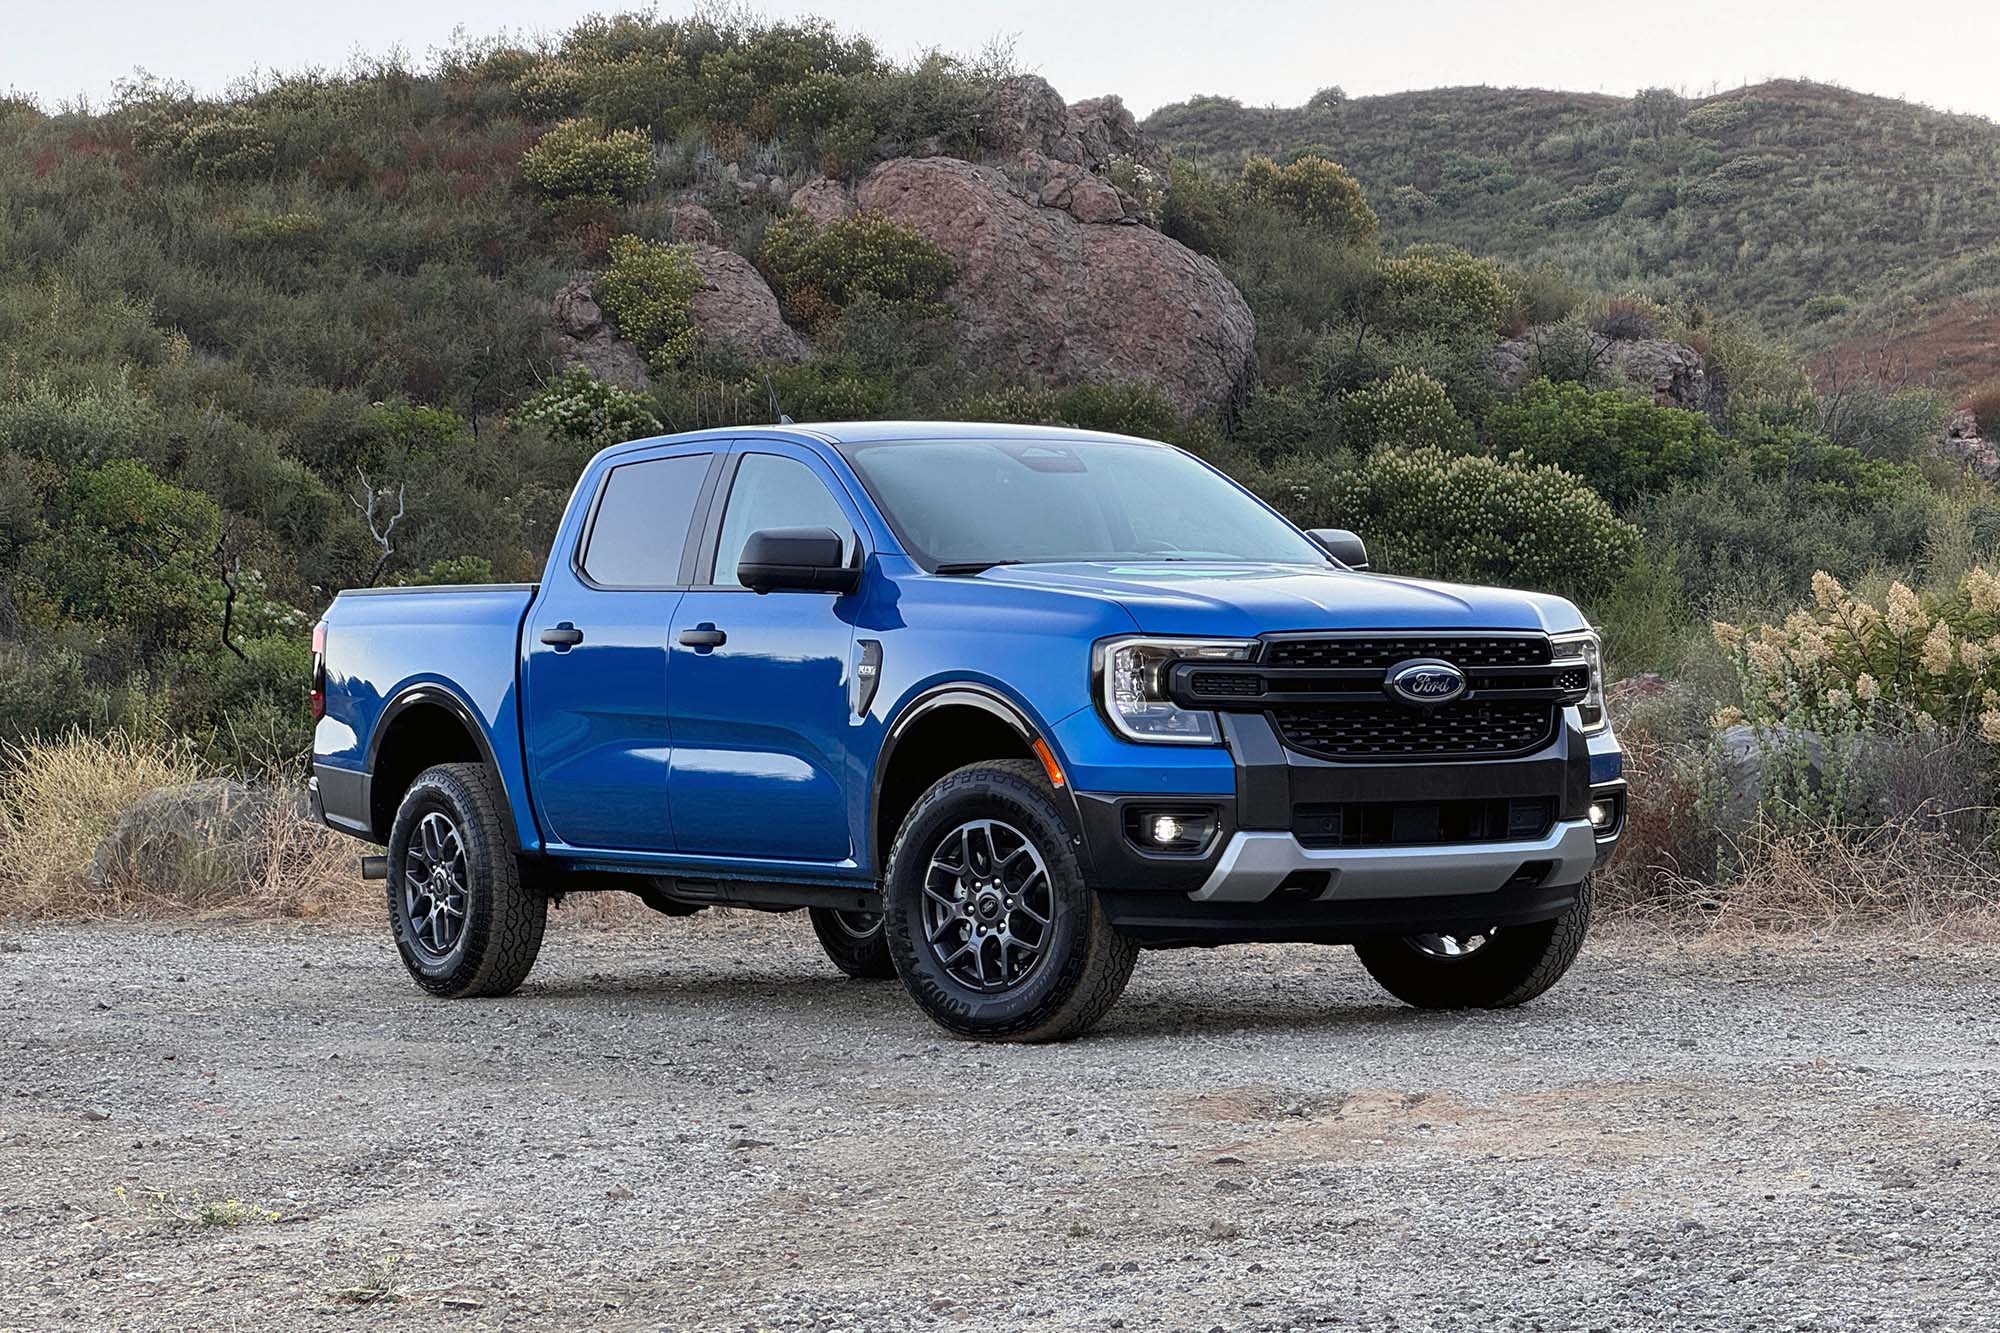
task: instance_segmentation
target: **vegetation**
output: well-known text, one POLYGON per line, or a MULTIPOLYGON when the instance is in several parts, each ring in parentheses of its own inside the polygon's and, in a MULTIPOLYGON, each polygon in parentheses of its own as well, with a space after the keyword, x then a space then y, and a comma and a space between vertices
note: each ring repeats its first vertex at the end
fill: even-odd
MULTIPOLYGON (((1190 419, 1144 384, 1013 382, 961 354, 944 297, 955 275, 950 256, 905 226, 867 213, 822 224, 785 204, 804 181, 909 152, 976 154, 978 114, 1005 57, 892 59, 827 24, 704 15, 595 18, 537 46, 467 43, 420 69, 394 60, 260 81, 218 100, 142 79, 100 114, 0 99, 0 744, 0 840, 57 849, 9 883, 14 909, 39 911, 76 890, 108 822, 142 790, 217 772, 283 782, 304 750, 308 624, 340 586, 534 578, 578 470, 596 448, 654 432, 797 419, 932 417, 1066 424, 1174 440, 1232 472, 1303 524, 1357 528, 1387 573, 1525 585, 1571 595, 1606 632, 1614 674, 1665 673, 1663 700, 1618 713, 1649 790, 1620 892, 1632 897, 1766 874, 1744 849, 1764 845, 1722 827, 1713 751, 1736 716, 1781 748, 1808 733, 1966 757, 1960 806, 1991 805, 1994 636, 1986 571, 2000 561, 2000 499, 1930 450, 1953 401, 1994 432, 2000 366, 1948 399, 1913 377, 1803 359, 2000 284, 2000 135, 1982 123, 1794 84, 1691 103, 1658 89, 1629 100, 1470 90, 1354 100, 1329 87, 1299 111, 1253 111, 1211 98, 1164 110, 1150 124, 1182 153, 1147 198, 1162 230, 1221 266, 1256 315, 1255 364, 1235 401, 1190 419), (800 363, 766 362, 698 337, 696 252, 673 241, 677 206, 699 202, 766 277, 809 350, 800 363), (604 318, 645 356, 652 383, 635 392, 558 363, 549 302, 579 272, 593 272, 604 318), (1676 405, 1617 371, 1626 351, 1671 339, 1699 371, 1676 405), (1764 626, 1717 645, 1709 621, 1764 626), (1503 337, 1522 373, 1496 373, 1503 337), (1884 626, 1922 615, 1923 638, 1884 626)), ((1937 795, 1843 803, 1821 762, 1791 755, 1799 781, 1766 783, 1760 824, 1853 848, 1937 795)), ((2000 841, 1981 819, 1909 824, 1965 865, 2000 841)), ((258 863, 307 864, 312 843, 258 863)))

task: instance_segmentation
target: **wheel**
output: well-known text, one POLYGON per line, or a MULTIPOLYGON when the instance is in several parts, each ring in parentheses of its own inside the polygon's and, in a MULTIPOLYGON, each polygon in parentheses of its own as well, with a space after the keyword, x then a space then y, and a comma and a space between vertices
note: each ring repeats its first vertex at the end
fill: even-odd
POLYGON ((392 932, 403 962, 418 986, 445 997, 496 996, 515 991, 532 969, 544 935, 548 898, 522 883, 506 813, 507 805, 496 778, 481 764, 436 765, 420 774, 406 793, 392 825, 388 856, 387 904, 392 932))
POLYGON ((1401 1001, 1423 1009, 1507 1008, 1532 1000, 1553 986, 1569 969, 1581 949, 1591 921, 1594 893, 1589 879, 1579 885, 1578 900, 1565 914, 1551 920, 1501 929, 1470 928, 1457 932, 1363 941, 1354 946, 1359 959, 1379 984, 1401 1001))
POLYGON ((825 954, 840 970, 851 978, 873 980, 891 979, 896 975, 884 934, 882 915, 878 913, 842 911, 830 908, 815 907, 808 910, 812 926, 825 954))
POLYGON ((1137 958, 1137 944, 1116 932, 1082 875, 1070 822, 1034 761, 996 761, 967 766, 947 775, 926 792, 906 818, 889 851, 884 889, 884 931, 895 969, 916 1002, 939 1025, 958 1036, 1011 1041, 1059 1041, 1085 1032, 1109 1010, 1125 987, 1137 958))

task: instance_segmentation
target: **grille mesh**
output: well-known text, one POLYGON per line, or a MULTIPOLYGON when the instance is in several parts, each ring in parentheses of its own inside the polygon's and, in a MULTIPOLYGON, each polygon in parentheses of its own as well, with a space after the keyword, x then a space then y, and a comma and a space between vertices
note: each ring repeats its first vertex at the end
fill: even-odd
POLYGON ((1462 700, 1425 713, 1391 703, 1281 707, 1271 712, 1284 743, 1295 749, 1330 759, 1395 759, 1443 755, 1496 756, 1523 752, 1545 745, 1553 735, 1557 714, 1547 702, 1462 700))
POLYGON ((1516 636, 1424 637, 1341 637, 1273 640, 1266 645, 1261 663, 1281 667, 1354 668, 1386 669, 1410 658, 1436 657, 1465 669, 1489 666, 1538 665, 1552 661, 1551 643, 1540 635, 1516 636))

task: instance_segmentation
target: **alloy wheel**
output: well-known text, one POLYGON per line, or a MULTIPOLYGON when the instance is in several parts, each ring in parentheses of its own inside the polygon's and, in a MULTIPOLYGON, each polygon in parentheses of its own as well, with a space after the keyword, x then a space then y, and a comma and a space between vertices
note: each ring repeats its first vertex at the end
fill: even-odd
POLYGON ((945 834, 932 853, 924 878, 923 919, 925 942, 941 967, 960 985, 979 992, 1002 992, 1022 984, 1040 965, 1053 935, 1053 889, 1047 864, 1032 840, 1013 826, 997 820, 984 819, 965 822, 945 834))

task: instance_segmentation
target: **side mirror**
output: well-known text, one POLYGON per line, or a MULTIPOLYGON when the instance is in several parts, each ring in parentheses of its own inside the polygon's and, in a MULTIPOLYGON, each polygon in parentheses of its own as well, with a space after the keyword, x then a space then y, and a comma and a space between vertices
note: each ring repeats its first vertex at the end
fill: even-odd
POLYGON ((1364 542, 1356 533, 1345 529, 1307 529, 1307 535, 1326 552, 1342 564, 1352 570, 1365 571, 1370 567, 1364 542))
POLYGON ((831 528, 825 527, 769 528, 753 532, 745 544, 736 571, 738 582, 761 595, 779 589, 848 593, 858 588, 862 570, 843 561, 843 538, 831 528))

